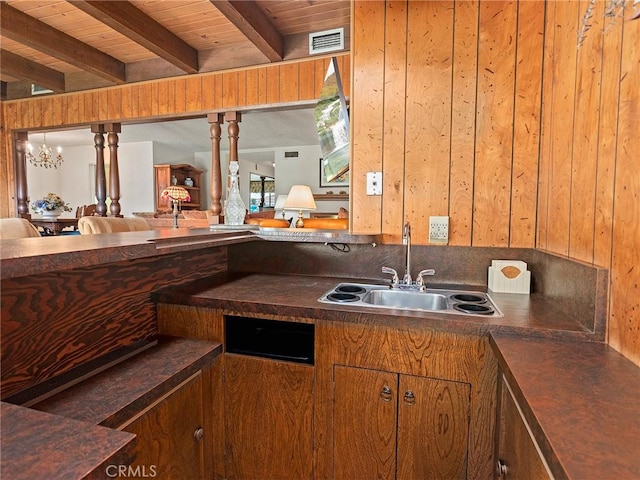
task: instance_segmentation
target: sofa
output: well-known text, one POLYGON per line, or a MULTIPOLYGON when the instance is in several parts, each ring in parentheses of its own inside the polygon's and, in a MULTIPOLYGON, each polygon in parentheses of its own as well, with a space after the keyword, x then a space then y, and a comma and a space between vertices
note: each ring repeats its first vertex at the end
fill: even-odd
POLYGON ((144 218, 136 217, 111 217, 87 216, 81 217, 78 221, 78 229, 81 234, 91 234, 112 233, 134 231, 146 231, 151 230, 151 226, 144 218))
POLYGON ((25 218, 2 218, 0 221, 0 239, 13 239, 35 237, 39 237, 41 236, 36 226, 31 223, 25 218))

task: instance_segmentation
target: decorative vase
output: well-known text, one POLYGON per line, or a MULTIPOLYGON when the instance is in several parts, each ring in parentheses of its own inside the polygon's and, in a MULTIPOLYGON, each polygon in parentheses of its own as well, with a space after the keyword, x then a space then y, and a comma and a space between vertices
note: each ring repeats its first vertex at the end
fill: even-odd
POLYGON ((178 182, 177 177, 174 175, 172 175, 171 178, 171 185, 173 186, 177 186, 178 182))
POLYGON ((238 181, 238 177, 237 173, 239 169, 238 162, 236 161, 230 161, 229 165, 231 186, 229 192, 228 197, 225 203, 224 216, 224 221, 226 225, 243 225, 246 212, 245 205, 240 195, 238 181))
POLYGON ((53 210, 44 210, 39 213, 44 217, 54 218, 58 217, 62 214, 62 210, 60 209, 57 209, 53 210))
POLYGON ((192 178, 190 177, 186 177, 184 183, 185 186, 192 187, 194 186, 194 182, 192 178))

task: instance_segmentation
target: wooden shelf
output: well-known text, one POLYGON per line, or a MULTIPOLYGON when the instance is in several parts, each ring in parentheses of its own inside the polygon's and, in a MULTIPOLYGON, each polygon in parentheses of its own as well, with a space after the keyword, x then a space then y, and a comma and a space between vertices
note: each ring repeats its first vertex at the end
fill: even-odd
POLYGON ((347 200, 349 199, 349 194, 314 194, 313 196, 316 201, 330 200, 334 201, 347 200))

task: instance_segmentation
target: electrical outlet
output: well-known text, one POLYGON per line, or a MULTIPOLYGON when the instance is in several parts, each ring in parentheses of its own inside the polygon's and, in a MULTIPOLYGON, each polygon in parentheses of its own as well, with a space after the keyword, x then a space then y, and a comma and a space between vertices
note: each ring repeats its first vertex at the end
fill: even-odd
POLYGON ((430 216, 429 239, 429 243, 431 244, 448 245, 449 221, 449 216, 430 216))
POLYGON ((367 195, 382 195, 382 172, 366 172, 366 191, 367 195))

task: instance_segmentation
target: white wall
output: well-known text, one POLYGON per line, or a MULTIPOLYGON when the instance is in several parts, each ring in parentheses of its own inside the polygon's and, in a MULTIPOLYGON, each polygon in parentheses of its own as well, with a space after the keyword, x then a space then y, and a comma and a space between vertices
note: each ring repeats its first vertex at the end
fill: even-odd
MULTIPOLYGON (((45 169, 33 166, 27 162, 27 179, 29 198, 33 200, 40 198, 50 192, 57 193, 72 207, 73 211, 65 214, 65 216, 74 216, 77 206, 95 203, 96 199, 91 197, 91 186, 94 180, 90 174, 90 165, 96 163, 94 146, 66 147, 63 152, 64 162, 58 169, 45 169)), ((135 142, 137 143, 120 144, 118 150, 118 161, 120 177, 120 197, 121 215, 132 216, 133 211, 154 211, 153 142, 135 142)), ((105 147, 105 162, 110 162, 109 149, 105 147)))

